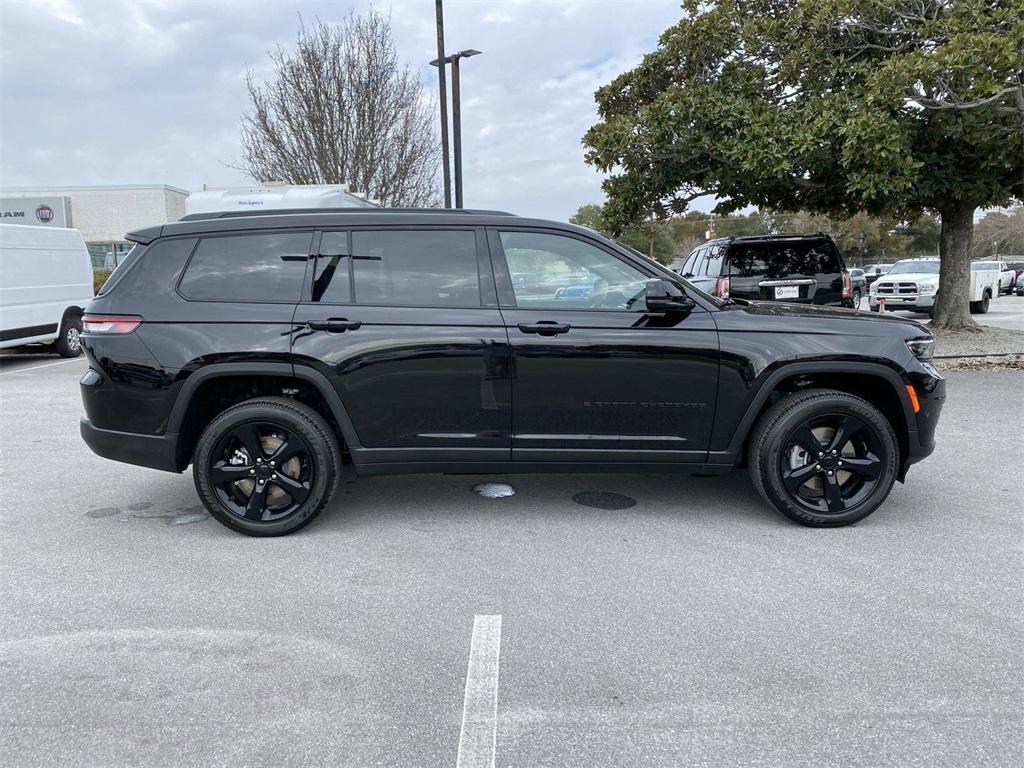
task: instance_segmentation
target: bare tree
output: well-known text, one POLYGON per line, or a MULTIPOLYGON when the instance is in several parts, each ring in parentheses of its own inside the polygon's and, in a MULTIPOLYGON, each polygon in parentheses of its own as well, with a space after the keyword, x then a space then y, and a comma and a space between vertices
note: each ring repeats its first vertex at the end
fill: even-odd
POLYGON ((270 54, 276 72, 265 84, 259 84, 251 70, 246 74, 251 107, 242 119, 243 170, 259 181, 280 181, 295 184, 347 184, 351 190, 364 192, 387 206, 438 206, 438 173, 440 148, 434 132, 434 108, 415 71, 398 59, 388 19, 372 10, 364 18, 351 13, 341 25, 330 25, 318 19, 312 28, 300 25, 295 51, 278 48, 270 54))

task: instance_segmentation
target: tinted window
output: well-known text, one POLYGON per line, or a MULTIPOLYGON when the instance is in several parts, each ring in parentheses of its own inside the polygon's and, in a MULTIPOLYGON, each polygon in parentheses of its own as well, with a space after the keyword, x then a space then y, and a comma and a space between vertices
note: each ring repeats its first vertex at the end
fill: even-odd
POLYGON ((294 302, 299 301, 312 234, 293 233, 266 233, 205 238, 201 240, 187 267, 179 287, 181 294, 187 298, 203 300, 294 302))
POLYGON ((509 269, 514 276, 513 287, 518 307, 564 308, 644 310, 644 294, 647 276, 610 253, 576 238, 545 233, 508 231, 499 233, 509 269))
POLYGON ((835 273, 841 271, 837 254, 828 242, 820 241, 734 242, 729 249, 730 261, 730 276, 760 276, 813 275, 823 273, 835 273))
POLYGON ((707 248, 701 248, 697 253, 697 258, 695 259, 693 275, 699 277, 706 275, 704 270, 706 263, 707 248))
POLYGON ((134 262, 144 250, 144 246, 136 244, 131 249, 120 261, 108 277, 101 288, 97 295, 101 295, 105 293, 116 284, 121 277, 126 273, 134 262))
POLYGON ((473 307, 480 306, 480 298, 475 233, 471 231, 416 230, 410 231, 355 231, 352 237, 355 298, 356 303, 404 306, 450 306, 473 307))
POLYGON ((348 232, 323 232, 321 239, 314 278, 313 301, 321 301, 327 303, 351 303, 350 259, 348 257, 348 232))
POLYGON ((721 273, 725 249, 720 246, 716 246, 709 249, 709 253, 706 265, 705 271, 708 276, 714 277, 718 277, 721 273))
POLYGON ((699 249, 696 249, 690 253, 683 266, 680 270, 680 274, 684 276, 690 275, 691 277, 694 273, 694 267, 699 254, 699 249))
POLYGON ((126 262, 122 262, 103 287, 103 293, 115 286, 115 277, 119 277, 116 286, 117 297, 124 299, 135 298, 143 301, 155 293, 162 293, 173 289, 181 270, 196 244, 196 238, 174 238, 158 240, 147 247, 137 246, 129 253, 129 259, 139 262, 129 271, 121 271, 126 262))

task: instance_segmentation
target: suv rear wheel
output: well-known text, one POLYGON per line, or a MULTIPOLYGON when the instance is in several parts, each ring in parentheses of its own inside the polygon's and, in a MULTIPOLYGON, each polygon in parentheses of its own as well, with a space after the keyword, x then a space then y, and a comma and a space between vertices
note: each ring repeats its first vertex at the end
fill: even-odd
POLYGON ((865 518, 881 505, 888 495, 896 478, 899 450, 894 432, 887 419, 871 404, 859 397, 835 390, 810 389, 781 399, 763 415, 756 428, 749 446, 748 462, 755 486, 763 498, 790 519, 807 526, 832 527, 847 525, 865 518))
POLYGON ((224 411, 211 422, 199 439, 193 465, 193 473, 197 491, 209 513, 228 528, 254 536, 274 536, 292 533, 311 521, 329 502, 337 485, 340 451, 332 429, 317 412, 305 405, 285 398, 261 398, 243 402, 224 411))

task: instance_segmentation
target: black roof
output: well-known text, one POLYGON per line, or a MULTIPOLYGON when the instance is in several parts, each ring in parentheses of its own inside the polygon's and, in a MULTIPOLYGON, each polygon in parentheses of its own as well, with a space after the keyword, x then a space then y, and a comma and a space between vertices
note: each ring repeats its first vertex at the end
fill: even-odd
POLYGON ((534 219, 525 219, 506 212, 474 209, 363 208, 297 209, 218 212, 189 215, 176 222, 135 230, 125 236, 130 241, 147 244, 160 237, 244 230, 307 227, 336 227, 378 225, 385 221, 391 226, 447 225, 452 227, 523 224, 579 231, 585 230, 572 224, 534 219))

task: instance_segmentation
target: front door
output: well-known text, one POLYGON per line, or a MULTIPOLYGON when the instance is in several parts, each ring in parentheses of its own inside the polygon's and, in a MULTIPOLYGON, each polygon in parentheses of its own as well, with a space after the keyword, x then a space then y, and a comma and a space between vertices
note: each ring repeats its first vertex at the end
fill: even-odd
POLYGON ((595 240, 565 232, 511 228, 488 232, 503 315, 512 349, 513 461, 618 462, 705 462, 714 415, 719 359, 717 331, 710 313, 698 307, 687 315, 671 316, 647 312, 643 301, 646 280, 663 275, 639 261, 631 261, 595 240))
POLYGON ((508 461, 510 448, 510 388, 508 339, 496 301, 494 284, 482 230, 424 227, 412 229, 357 229, 321 232, 310 287, 296 311, 292 349, 295 366, 309 366, 325 374, 335 388, 351 420, 360 444, 353 452, 357 464, 407 462, 508 461))

